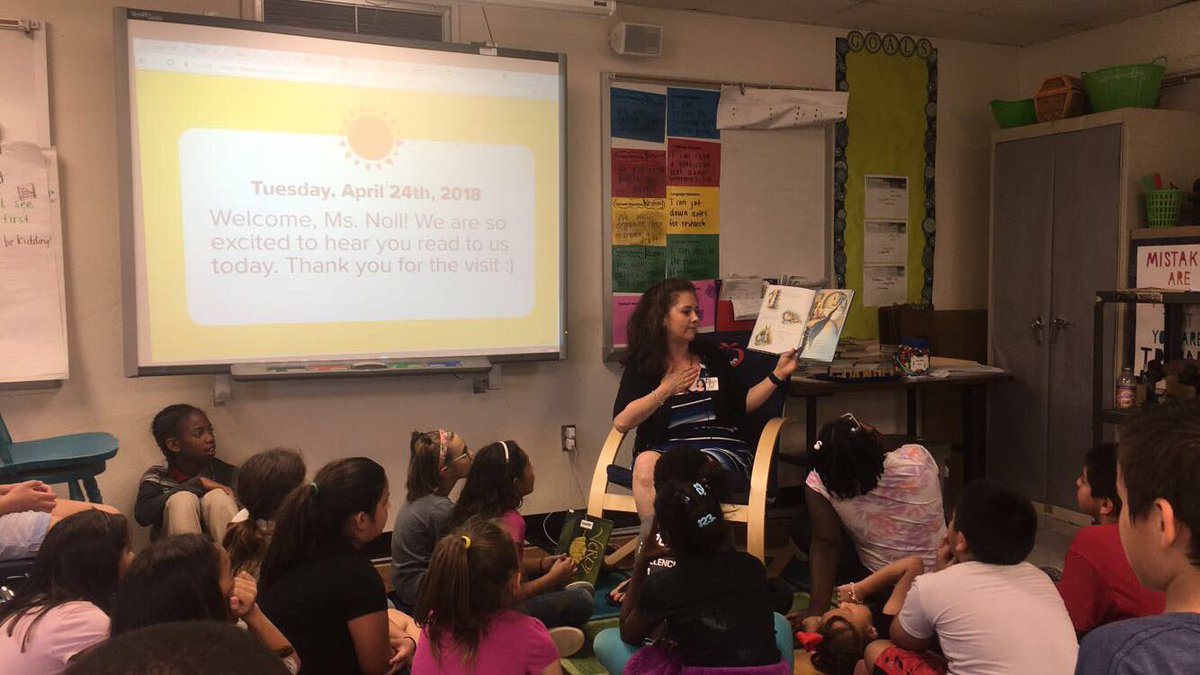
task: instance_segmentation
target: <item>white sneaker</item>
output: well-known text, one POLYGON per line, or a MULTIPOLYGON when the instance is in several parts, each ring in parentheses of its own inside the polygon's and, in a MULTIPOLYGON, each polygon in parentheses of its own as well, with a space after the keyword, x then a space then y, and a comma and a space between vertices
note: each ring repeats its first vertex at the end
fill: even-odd
POLYGON ((557 627, 549 629, 550 636, 555 645, 560 657, 569 657, 579 652, 582 648, 585 642, 585 635, 581 629, 573 627, 557 627))
POLYGON ((595 586, 590 582, 586 580, 577 580, 566 585, 564 590, 584 589, 590 594, 595 594, 595 586))

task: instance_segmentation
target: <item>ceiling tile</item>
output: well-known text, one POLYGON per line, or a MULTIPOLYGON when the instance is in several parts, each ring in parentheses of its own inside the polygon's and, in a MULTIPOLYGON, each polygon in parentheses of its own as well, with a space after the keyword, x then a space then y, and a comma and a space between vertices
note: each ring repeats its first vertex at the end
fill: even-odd
POLYGON ((939 12, 870 2, 866 2, 836 13, 830 17, 835 24, 853 29, 895 33, 918 34, 924 35, 927 29, 939 20, 939 12))
POLYGON ((879 4, 887 4, 910 8, 927 9, 958 13, 976 13, 1008 3, 1016 2, 1018 0, 871 0, 879 4))
POLYGON ((678 10, 693 10, 724 15, 897 33, 911 33, 943 38, 1017 45, 1028 45, 1150 14, 1185 0, 621 0, 623 4, 678 10))
POLYGON ((929 36, 969 41, 1008 45, 1027 45, 1054 36, 1053 30, 1033 25, 1028 22, 974 14, 939 13, 937 21, 927 29, 929 36))

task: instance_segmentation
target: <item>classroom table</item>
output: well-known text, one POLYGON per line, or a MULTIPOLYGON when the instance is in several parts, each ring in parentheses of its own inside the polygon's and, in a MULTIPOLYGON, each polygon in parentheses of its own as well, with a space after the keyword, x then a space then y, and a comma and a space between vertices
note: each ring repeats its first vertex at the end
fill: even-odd
POLYGON ((1011 381, 1013 376, 1006 372, 952 372, 948 377, 938 378, 927 376, 911 377, 894 380, 859 382, 834 382, 797 376, 791 378, 788 396, 805 398, 806 436, 806 447, 811 448, 817 437, 817 400, 844 393, 881 391, 886 392, 904 392, 906 399, 906 436, 918 437, 918 409, 920 393, 934 389, 960 389, 962 397, 962 438, 964 480, 984 477, 986 466, 987 387, 994 384, 1011 381))

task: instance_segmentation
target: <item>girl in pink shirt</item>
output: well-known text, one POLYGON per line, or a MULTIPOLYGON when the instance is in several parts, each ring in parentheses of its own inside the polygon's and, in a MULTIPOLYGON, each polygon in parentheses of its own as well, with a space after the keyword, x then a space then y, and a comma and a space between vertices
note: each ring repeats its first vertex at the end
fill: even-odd
POLYGON ((561 675, 558 652, 546 628, 539 620, 510 609, 520 589, 520 567, 513 542, 501 526, 492 521, 473 518, 438 542, 416 608, 416 616, 423 627, 421 637, 412 666, 413 675, 468 675, 478 673, 492 675, 561 675))
MULTIPOLYGON (((535 474, 528 455, 514 440, 493 442, 481 448, 476 455, 450 520, 451 527, 459 526, 471 518, 498 519, 514 543, 520 560, 525 537, 525 521, 517 511, 526 496, 534 492, 535 474)), ((554 634, 566 656, 583 645, 583 633, 577 629, 589 620, 594 609, 593 596, 594 588, 586 581, 571 581, 576 571, 576 563, 568 556, 559 555, 525 560, 522 566, 526 583, 521 587, 517 599, 528 614, 542 621, 544 625, 555 630, 554 634)))
POLYGON ((87 510, 65 518, 48 532, 36 559, 30 577, 13 600, 0 606, 0 673, 61 673, 77 655, 108 638, 110 624, 108 610, 120 577, 132 559, 128 526, 125 516, 97 510, 87 510))

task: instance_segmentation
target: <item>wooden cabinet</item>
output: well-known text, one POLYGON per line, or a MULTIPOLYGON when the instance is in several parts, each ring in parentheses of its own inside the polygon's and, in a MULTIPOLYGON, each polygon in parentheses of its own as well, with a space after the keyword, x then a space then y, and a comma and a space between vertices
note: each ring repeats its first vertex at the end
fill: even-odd
MULTIPOLYGON (((1036 501, 1077 510, 1074 483, 1092 441, 1093 306, 1096 290, 1125 286, 1128 232, 1144 220, 1137 177, 1155 170, 1177 182, 1196 178, 1195 148, 1200 147, 1200 115, 1170 111, 1129 109, 997 132, 993 135, 992 200, 989 297, 989 351, 991 364, 1010 370, 1014 382, 992 388, 989 400, 987 475, 1015 487, 1036 501)), ((1104 356, 1104 388, 1112 388, 1113 367, 1111 348, 1104 356)), ((1106 334, 1121 339, 1115 316, 1106 334)))

